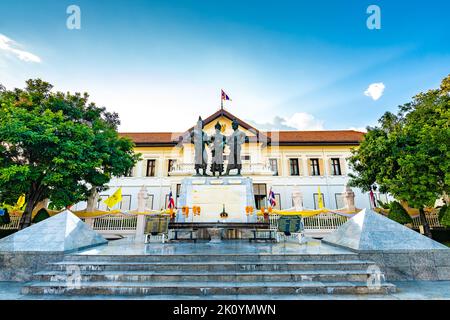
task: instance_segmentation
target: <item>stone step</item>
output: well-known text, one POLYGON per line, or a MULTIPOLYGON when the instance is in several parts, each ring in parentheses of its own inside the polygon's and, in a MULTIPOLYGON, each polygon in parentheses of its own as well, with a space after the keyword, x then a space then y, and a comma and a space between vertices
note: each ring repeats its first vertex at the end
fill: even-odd
POLYGON ((385 294, 396 292, 396 287, 388 283, 383 283, 379 286, 375 287, 369 287, 366 282, 316 282, 312 281, 304 282, 249 282, 245 283, 235 282, 203 282, 199 281, 193 282, 123 282, 118 281, 114 282, 82 282, 77 285, 67 283, 43 282, 34 282, 25 286, 22 291, 23 294, 42 294, 79 295, 198 295, 236 295, 240 294, 244 295, 249 294, 253 295, 264 294, 270 295, 289 294, 385 294))
POLYGON ((91 255, 81 254, 69 255, 65 257, 64 261, 92 261, 125 262, 180 262, 191 262, 200 261, 204 262, 209 261, 273 261, 325 261, 348 260, 354 260, 358 259, 358 255, 354 253, 342 254, 286 254, 266 253, 244 254, 211 254, 199 253, 197 254, 168 254, 160 255, 156 254, 142 255, 91 255))
POLYGON ((57 263, 50 263, 47 267, 47 271, 66 271, 69 267, 71 271, 75 265, 81 271, 272 271, 317 270, 365 270, 374 263, 370 261, 360 260, 345 260, 343 261, 262 261, 256 263, 251 261, 217 261, 195 262, 186 262, 182 263, 176 262, 122 262, 82 261, 65 261, 57 263))
MULTIPOLYGON (((82 271, 80 274, 80 281, 85 282, 98 282, 102 281, 107 282, 115 281, 130 282, 146 282, 151 281, 158 282, 197 281, 234 282, 262 282, 292 281, 296 282, 305 281, 327 282, 332 281, 342 282, 343 281, 357 281, 362 282, 366 281, 370 275, 366 270, 347 270, 343 271, 331 270, 313 270, 311 271, 273 271, 227 272, 221 271, 209 272, 161 271, 157 272, 153 271, 105 271, 101 272, 95 271, 82 271)), ((34 275, 34 281, 61 282, 70 281, 74 275, 61 271, 44 271, 34 275)))

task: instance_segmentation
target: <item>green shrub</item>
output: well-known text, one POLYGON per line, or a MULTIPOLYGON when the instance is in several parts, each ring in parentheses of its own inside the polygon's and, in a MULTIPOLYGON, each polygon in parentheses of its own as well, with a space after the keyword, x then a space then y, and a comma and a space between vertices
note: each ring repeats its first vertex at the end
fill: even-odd
POLYGON ((408 213, 399 202, 395 201, 390 204, 390 210, 388 216, 388 218, 401 224, 403 224, 412 223, 412 219, 408 213))
POLYGON ((388 203, 384 203, 380 200, 377 200, 377 202, 378 206, 384 209, 388 209, 390 208, 390 204, 388 203))
POLYGON ((440 209, 439 214, 439 221, 441 225, 446 227, 450 227, 450 207, 449 205, 445 205, 440 209))
POLYGON ((32 220, 32 223, 37 223, 42 221, 50 217, 50 216, 46 209, 45 208, 41 208, 37 213, 32 220))

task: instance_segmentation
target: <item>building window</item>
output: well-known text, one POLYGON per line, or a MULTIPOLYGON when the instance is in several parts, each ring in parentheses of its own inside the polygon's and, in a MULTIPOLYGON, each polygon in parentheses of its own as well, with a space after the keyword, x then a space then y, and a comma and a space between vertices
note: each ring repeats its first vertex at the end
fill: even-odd
POLYGON ((278 176, 278 163, 277 159, 269 159, 269 163, 271 171, 275 172, 274 173, 274 176, 278 176))
POLYGON ((274 208, 274 209, 279 210, 281 210, 281 195, 279 193, 275 193, 275 198, 276 204, 274 208))
MULTIPOLYGON (((318 201, 319 197, 318 198, 318 193, 314 193, 313 196, 314 204, 314 208, 316 211, 319 207, 318 201)), ((325 200, 324 195, 325 194, 321 193, 323 205, 324 208, 326 208, 325 200)))
POLYGON ((335 193, 336 210, 337 209, 341 209, 345 207, 344 194, 342 193, 335 193))
POLYGON ((108 208, 106 204, 104 202, 106 199, 110 197, 110 195, 100 195, 99 198, 100 200, 97 205, 98 209, 102 211, 107 211, 119 209, 124 210, 131 210, 131 195, 122 195, 122 201, 117 204, 112 208, 108 208))
POLYGON ((313 176, 320 176, 320 172, 319 159, 317 158, 312 158, 311 160, 310 158, 310 162, 311 174, 313 176))
POLYGON ((177 207, 178 203, 178 200, 180 196, 181 192, 181 184, 177 184, 176 189, 176 193, 175 204, 177 207))
POLYGON ((338 176, 343 174, 341 172, 340 160, 339 158, 331 158, 331 161, 332 175, 338 176))
POLYGON ((170 172, 173 170, 176 163, 176 160, 174 159, 169 159, 168 162, 168 175, 170 175, 170 172))
POLYGON ((255 201, 256 209, 261 209, 261 207, 266 207, 267 205, 266 196, 267 198, 267 189, 266 184, 253 184, 253 186, 255 201))
POLYGON ((241 155, 241 160, 244 161, 250 161, 251 160, 251 156, 249 155, 243 155, 242 157, 241 155))
POLYGON ((148 210, 153 210, 154 195, 148 193, 147 195, 146 204, 146 208, 150 209, 148 210))
POLYGON ((293 176, 298 176, 299 174, 299 163, 298 159, 289 159, 290 163, 290 175, 293 176))
POLYGON ((147 160, 146 176, 149 177, 153 177, 155 176, 156 160, 154 159, 151 159, 147 160))
POLYGON ((103 202, 110 196, 106 195, 100 195, 99 198, 99 200, 97 204, 97 208, 101 211, 108 211, 108 209, 107 205, 103 202))
POLYGON ((122 201, 119 203, 121 211, 122 210, 131 210, 131 195, 123 195, 122 197, 122 201))

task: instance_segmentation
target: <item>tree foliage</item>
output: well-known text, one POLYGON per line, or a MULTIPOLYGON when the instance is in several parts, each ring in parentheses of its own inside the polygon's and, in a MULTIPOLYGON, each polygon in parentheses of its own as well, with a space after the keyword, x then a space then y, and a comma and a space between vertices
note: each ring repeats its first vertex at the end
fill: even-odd
POLYGON ((397 114, 386 112, 379 120, 379 126, 369 128, 364 140, 358 149, 352 150, 352 156, 349 161, 354 173, 350 174, 351 178, 350 184, 368 191, 375 184, 379 186, 380 191, 392 194, 396 199, 406 201, 410 206, 418 208, 421 212, 421 219, 427 235, 431 235, 426 222, 423 209, 427 206, 433 206, 436 199, 449 192, 450 180, 450 75, 443 80, 440 88, 421 93, 415 96, 412 101, 401 106, 397 114))
POLYGON ((390 210, 388 215, 388 219, 389 218, 401 224, 403 224, 412 223, 412 219, 410 216, 401 204, 397 201, 394 201, 390 203, 390 210))
POLYGON ((36 214, 32 220, 32 223, 38 223, 50 217, 50 216, 48 212, 45 208, 41 208, 36 214))
POLYGON ((105 108, 88 102, 89 94, 52 92, 52 85, 39 79, 27 81, 24 89, 5 90, 0 93, 0 152, 2 156, 0 160, 0 202, 14 203, 21 194, 26 194, 27 204, 21 222, 21 227, 27 227, 31 222, 31 212, 39 201, 49 198, 53 205, 61 208, 86 199, 92 188, 104 189, 112 176, 122 176, 133 167, 139 156, 134 154, 132 140, 118 136, 117 128, 120 123, 117 113, 107 112, 105 108))
POLYGON ((450 206, 447 204, 440 208, 439 215, 439 220, 440 224, 446 227, 450 227, 450 206))

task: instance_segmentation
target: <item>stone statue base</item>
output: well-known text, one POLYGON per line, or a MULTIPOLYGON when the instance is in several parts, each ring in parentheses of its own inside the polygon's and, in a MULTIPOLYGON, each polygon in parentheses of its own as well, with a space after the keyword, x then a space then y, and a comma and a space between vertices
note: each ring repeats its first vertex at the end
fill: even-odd
POLYGON ((176 218, 176 222, 193 222, 197 223, 206 222, 216 222, 223 219, 220 215, 224 209, 228 213, 227 222, 252 223, 257 222, 256 209, 250 214, 246 214, 246 208, 251 207, 255 208, 255 204, 252 179, 245 177, 189 177, 182 180, 178 202, 178 209, 176 218), (187 217, 181 213, 181 209, 184 206, 191 208, 195 206, 200 207, 201 213, 194 216, 191 209, 187 217))
POLYGON ((211 239, 209 243, 221 243, 222 241, 222 235, 223 229, 221 228, 207 228, 208 233, 211 239))

